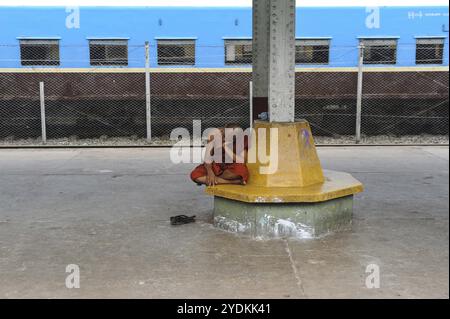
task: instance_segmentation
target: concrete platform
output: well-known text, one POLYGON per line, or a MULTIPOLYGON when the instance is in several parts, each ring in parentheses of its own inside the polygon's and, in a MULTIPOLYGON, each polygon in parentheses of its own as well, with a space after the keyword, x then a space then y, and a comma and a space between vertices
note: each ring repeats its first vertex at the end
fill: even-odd
POLYGON ((318 147, 323 166, 333 170, 348 172, 366 185, 366 192, 356 195, 352 230, 315 240, 253 240, 222 231, 212 226, 213 199, 203 194, 187 177, 194 165, 173 165, 169 159, 169 149, 0 150, 0 298, 296 298, 449 298, 449 292, 449 151, 448 147, 318 147), (65 288, 66 265, 79 264, 81 272, 81 289, 65 288), (381 288, 369 289, 365 286, 366 266, 376 263, 380 268, 381 288), (181 213, 198 215, 198 223, 179 227, 170 227, 169 217, 181 213))

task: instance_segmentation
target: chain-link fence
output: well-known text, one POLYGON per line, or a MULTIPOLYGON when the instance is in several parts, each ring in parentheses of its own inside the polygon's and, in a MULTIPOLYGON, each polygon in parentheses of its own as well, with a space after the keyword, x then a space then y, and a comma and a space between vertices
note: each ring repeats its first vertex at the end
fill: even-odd
MULTIPOLYGON (((156 46, 129 46, 126 41, 92 41, 88 46, 72 46, 70 59, 64 59, 55 43, 26 41, 15 48, 21 55, 17 61, 0 60, 0 64, 8 66, 11 62, 21 63, 21 67, 6 67, 0 69, 0 145, 113 145, 169 145, 171 130, 181 127, 192 131, 194 120, 201 120, 203 129, 222 126, 228 123, 237 123, 246 128, 251 124, 251 68, 248 64, 250 48, 248 42, 240 46, 234 43, 212 50, 217 54, 201 55, 204 48, 185 41, 174 44, 164 40, 156 46), (217 67, 217 59, 222 59, 222 67, 217 67), (153 59, 148 52, 155 52, 157 57, 153 59)), ((444 66, 444 48, 441 43, 423 41, 416 44, 400 46, 381 41, 364 43, 359 47, 326 47, 326 43, 312 43, 297 47, 296 56, 303 64, 296 69, 296 118, 309 120, 317 143, 339 144, 356 143, 448 143, 449 95, 449 68, 444 66), (405 56, 416 60, 416 66, 403 67, 405 56)))
MULTIPOLYGON (((415 68, 411 71, 400 69, 396 72, 379 72, 365 71, 362 92, 362 110, 361 131, 364 136, 377 136, 381 135, 396 136, 448 136, 449 128, 449 76, 448 69, 444 72, 434 68, 427 69, 426 65, 443 64, 444 60, 444 46, 440 41, 428 40, 426 41, 418 41, 417 45, 404 45, 397 48, 397 62, 405 62, 398 60, 410 53, 415 51, 416 62, 419 68, 415 68)), ((386 55, 381 55, 382 59, 389 60, 386 55)), ((362 49, 366 51, 367 47, 362 49)))

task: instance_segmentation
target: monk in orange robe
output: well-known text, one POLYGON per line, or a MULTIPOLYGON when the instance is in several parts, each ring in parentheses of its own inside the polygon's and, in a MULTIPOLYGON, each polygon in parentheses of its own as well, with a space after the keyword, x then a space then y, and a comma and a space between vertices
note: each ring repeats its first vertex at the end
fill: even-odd
POLYGON ((191 174, 191 178, 196 184, 211 186, 223 184, 227 184, 246 185, 249 178, 249 173, 246 165, 248 150, 248 137, 246 134, 243 139, 244 143, 243 147, 237 147, 236 142, 237 142, 235 137, 232 143, 227 143, 225 136, 226 129, 239 129, 240 127, 235 124, 230 124, 220 130, 221 139, 216 136, 210 136, 207 144, 204 163, 195 168, 191 174), (222 161, 213 161, 218 158, 222 161), (226 159, 232 159, 232 163, 228 160, 226 159), (219 154, 215 154, 215 152, 219 152, 219 154))

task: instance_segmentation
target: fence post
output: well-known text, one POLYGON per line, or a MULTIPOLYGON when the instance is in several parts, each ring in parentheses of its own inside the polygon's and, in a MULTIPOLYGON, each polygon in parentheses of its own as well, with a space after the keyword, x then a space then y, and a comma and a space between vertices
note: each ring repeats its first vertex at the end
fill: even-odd
POLYGON ((151 101, 150 80, 150 63, 149 59, 150 55, 149 48, 149 43, 147 40, 145 43, 145 81, 146 103, 146 137, 148 142, 150 142, 152 138, 151 125, 151 101))
POLYGON ((361 129, 362 109, 362 105, 363 83, 363 74, 364 52, 364 45, 360 44, 358 48, 358 70, 357 93, 357 97, 356 120, 356 144, 360 143, 361 139, 361 129))
POLYGON ((250 129, 254 128, 253 127, 253 81, 250 81, 249 84, 249 104, 250 108, 249 112, 250 116, 250 129))
POLYGON ((40 103, 41 123, 41 133, 42 143, 45 144, 47 143, 46 124, 45 105, 45 97, 44 86, 44 82, 39 82, 40 94, 40 103))

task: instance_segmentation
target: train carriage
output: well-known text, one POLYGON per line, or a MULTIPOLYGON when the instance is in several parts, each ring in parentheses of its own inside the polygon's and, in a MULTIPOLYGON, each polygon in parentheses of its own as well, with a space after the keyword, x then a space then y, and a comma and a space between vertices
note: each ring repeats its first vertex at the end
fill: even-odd
MULTIPOLYGON (((15 137, 23 138, 40 136, 39 82, 44 82, 50 137, 146 136, 146 100, 145 74, 147 61, 151 78, 152 124, 154 136, 169 135, 172 129, 179 126, 190 127, 193 119, 201 119, 206 126, 215 126, 231 121, 248 125, 249 120, 252 49, 252 8, 238 7, 0 7, 0 138, 15 137), (146 62, 145 42, 149 44, 149 57, 146 62)), ((362 62, 364 73, 363 102, 363 134, 448 134, 448 7, 298 7, 296 51, 296 117, 309 119, 317 135, 352 135, 355 129, 358 67, 362 62)))

